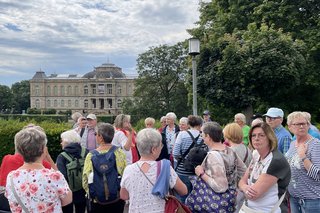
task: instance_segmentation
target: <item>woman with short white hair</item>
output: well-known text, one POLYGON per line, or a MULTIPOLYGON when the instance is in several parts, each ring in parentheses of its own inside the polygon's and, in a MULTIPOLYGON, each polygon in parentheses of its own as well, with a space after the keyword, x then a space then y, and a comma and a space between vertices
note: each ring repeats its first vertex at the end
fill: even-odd
POLYGON ((162 148, 161 135, 157 130, 151 128, 147 128, 140 131, 137 136, 137 147, 141 156, 140 160, 133 164, 127 166, 122 177, 120 195, 121 199, 125 200, 129 200, 129 212, 164 212, 165 200, 159 196, 152 194, 153 187, 160 178, 162 169, 166 164, 169 168, 170 175, 169 182, 169 187, 172 188, 178 193, 183 195, 187 193, 187 188, 179 178, 167 160, 160 161, 162 165, 159 177, 157 179, 158 164, 156 160, 159 156, 162 148))
MULTIPOLYGON (((73 129, 74 130, 69 130, 62 133, 61 134, 61 147, 62 145, 63 152, 58 155, 56 162, 57 166, 59 170, 64 176, 68 183, 70 184, 70 180, 68 180, 68 176, 67 165, 70 161, 65 157, 66 155, 70 157, 69 159, 77 158, 78 159, 83 159, 83 162, 88 152, 88 150, 80 145, 80 142, 81 138, 79 134, 73 129)), ((65 207, 63 207, 64 212, 73 212, 73 205, 75 208, 75 212, 78 213, 84 213, 86 208, 86 203, 85 192, 83 188, 73 192, 73 202, 69 205, 65 207)))

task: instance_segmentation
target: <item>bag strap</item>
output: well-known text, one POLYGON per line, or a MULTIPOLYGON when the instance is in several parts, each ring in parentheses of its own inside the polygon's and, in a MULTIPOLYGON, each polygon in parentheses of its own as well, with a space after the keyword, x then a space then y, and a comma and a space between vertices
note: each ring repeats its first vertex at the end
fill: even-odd
POLYGON ((285 196, 286 192, 285 191, 278 201, 274 207, 272 208, 271 213, 277 212, 276 211, 281 204, 285 196))
POLYGON ((190 136, 192 139, 192 143, 187 150, 183 153, 181 157, 177 163, 177 166, 174 168, 176 168, 180 165, 182 161, 187 155, 190 151, 195 145, 197 141, 200 136, 200 133, 195 139, 194 137, 190 131, 188 130, 187 132, 190 136))
POLYGON ((137 164, 136 164, 139 169, 144 176, 152 185, 153 187, 154 185, 155 184, 151 182, 151 181, 142 170, 140 166, 137 164))
POLYGON ((246 147, 246 153, 245 157, 243 161, 243 163, 245 163, 248 157, 248 147, 244 146, 246 147))
POLYGON ((18 196, 16 191, 14 187, 13 181, 13 177, 11 176, 10 180, 11 182, 11 189, 17 201, 20 205, 24 211, 24 212, 29 213, 28 209, 27 209, 21 200, 19 196, 18 196))
POLYGON ((64 151, 64 152, 61 153, 62 156, 70 162, 73 160, 69 154, 64 151))

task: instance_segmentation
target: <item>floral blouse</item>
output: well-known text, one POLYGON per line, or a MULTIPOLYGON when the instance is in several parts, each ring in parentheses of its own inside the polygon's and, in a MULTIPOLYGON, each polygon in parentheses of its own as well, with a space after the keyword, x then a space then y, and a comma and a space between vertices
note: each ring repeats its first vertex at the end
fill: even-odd
POLYGON ((14 195, 11 187, 11 181, 13 181, 14 189, 21 201, 30 213, 46 212, 47 213, 58 213, 62 212, 61 201, 60 199, 66 196, 69 190, 70 190, 67 182, 62 174, 58 171, 51 169, 37 169, 33 170, 27 169, 19 169, 9 173, 7 179, 6 189, 5 196, 9 199, 10 208, 12 212, 23 212, 22 208, 17 200, 14 195))

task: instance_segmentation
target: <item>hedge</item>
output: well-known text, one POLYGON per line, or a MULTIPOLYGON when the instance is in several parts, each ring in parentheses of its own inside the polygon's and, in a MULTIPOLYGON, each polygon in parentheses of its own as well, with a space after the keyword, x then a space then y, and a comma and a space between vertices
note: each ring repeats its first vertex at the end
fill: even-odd
POLYGON ((57 156, 61 151, 60 140, 60 134, 65 131, 71 128, 71 123, 59 123, 50 121, 46 121, 38 122, 35 120, 22 121, 18 120, 11 119, 7 120, 0 120, 0 145, 1 149, 0 156, 0 162, 4 156, 8 154, 14 154, 15 151, 14 146, 14 138, 15 134, 19 131, 25 126, 30 123, 41 126, 45 131, 47 136, 48 142, 47 144, 49 152, 53 159, 55 160, 57 156))

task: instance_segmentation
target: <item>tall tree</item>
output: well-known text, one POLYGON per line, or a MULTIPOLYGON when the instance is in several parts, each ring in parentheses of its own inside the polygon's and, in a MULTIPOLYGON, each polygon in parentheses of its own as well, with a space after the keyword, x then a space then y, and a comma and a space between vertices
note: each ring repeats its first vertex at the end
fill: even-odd
POLYGON ((311 104, 310 100, 317 100, 320 93, 318 80, 320 74, 320 34, 318 29, 320 25, 319 12, 320 4, 313 0, 303 0, 265 1, 261 0, 253 1, 248 0, 236 1, 214 0, 200 4, 200 16, 199 27, 189 30, 190 34, 201 39, 201 53, 199 59, 199 94, 214 105, 231 109, 230 111, 245 111, 245 109, 261 109, 271 105, 283 107, 289 111, 298 109, 308 111, 315 110, 320 105, 316 103, 311 104), (312 91, 312 97, 303 95, 307 89, 312 91), (308 106, 318 105, 312 108, 308 106))
POLYGON ((128 100, 123 103, 124 110, 132 114, 138 114, 142 117, 151 116, 158 118, 170 111, 176 112, 178 116, 187 115, 190 113, 190 107, 188 107, 187 96, 187 91, 184 84, 184 80, 188 70, 186 56, 187 58, 187 51, 182 42, 177 44, 172 46, 163 45, 156 47, 152 47, 147 51, 139 55, 137 61, 137 69, 139 76, 135 83, 134 100, 128 100))
POLYGON ((30 106, 30 86, 29 81, 25 80, 24 81, 18 82, 13 84, 11 88, 13 94, 14 106, 14 111, 17 113, 21 113, 23 109, 24 110, 27 110, 30 106))
POLYGON ((11 112, 13 96, 11 92, 10 87, 9 87, 5 85, 0 85, 0 112, 5 113, 9 113, 11 112))

